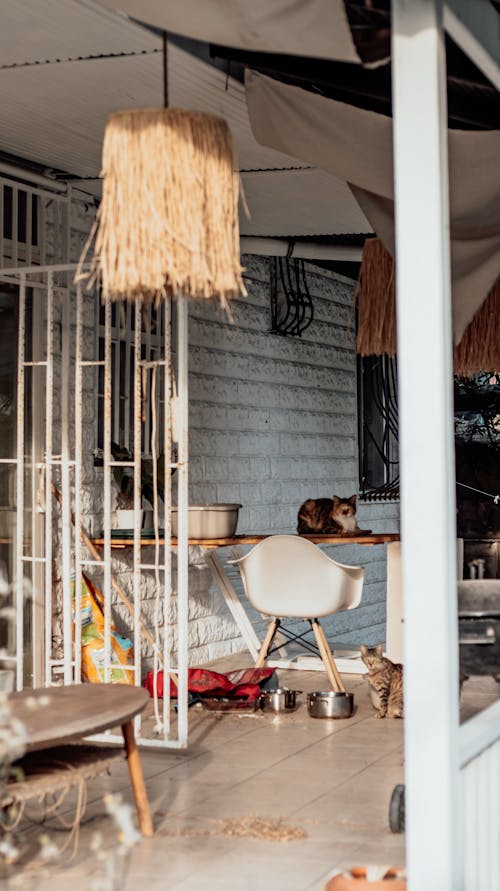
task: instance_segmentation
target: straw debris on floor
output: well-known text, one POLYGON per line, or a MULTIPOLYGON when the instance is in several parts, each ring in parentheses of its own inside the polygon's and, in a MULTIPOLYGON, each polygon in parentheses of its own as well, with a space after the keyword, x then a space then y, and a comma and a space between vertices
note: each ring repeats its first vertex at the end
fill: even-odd
POLYGON ((283 842, 307 839, 309 834, 301 827, 289 825, 283 817, 268 819, 251 815, 244 817, 223 818, 216 820, 205 820, 199 825, 192 825, 184 826, 177 830, 161 829, 158 834, 162 836, 190 838, 213 836, 223 836, 258 839, 266 841, 283 842))
POLYGON ((228 836, 248 837, 271 841, 285 842, 307 838, 307 833, 301 828, 287 824, 283 818, 272 820, 250 816, 240 818, 225 819, 220 821, 221 829, 221 834, 228 836))

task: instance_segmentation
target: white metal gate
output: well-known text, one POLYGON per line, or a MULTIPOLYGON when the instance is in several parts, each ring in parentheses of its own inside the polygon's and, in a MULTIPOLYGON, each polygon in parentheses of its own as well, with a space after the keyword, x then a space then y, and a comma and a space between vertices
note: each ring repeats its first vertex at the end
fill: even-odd
POLYGON ((16 526, 11 539, 15 556, 12 577, 16 615, 16 635, 9 658, 15 663, 17 689, 34 679, 35 684, 80 683, 82 675, 82 632, 89 617, 82 606, 82 584, 90 576, 102 593, 104 621, 102 646, 92 661, 104 683, 117 680, 114 652, 117 633, 132 640, 134 659, 124 669, 139 686, 148 668, 157 679, 159 669, 165 670, 164 699, 153 696, 151 713, 135 720, 138 743, 178 748, 187 745, 187 608, 188 586, 187 498, 187 303, 183 297, 156 310, 136 302, 132 307, 104 303, 101 341, 99 335, 100 298, 98 292, 86 290, 85 283, 74 284, 75 265, 63 264, 1 269, 0 282, 19 288, 16 454, 0 456, 4 465, 10 465, 15 478, 16 526), (119 548, 113 526, 114 476, 125 473, 133 474, 133 505, 135 512, 133 535, 119 548), (141 477, 148 451, 155 485, 163 483, 162 518, 155 502, 155 534, 146 541, 141 525, 141 477), (112 446, 113 418, 120 418, 120 388, 116 381, 124 377, 127 422, 133 426, 132 449, 125 459, 116 459, 112 446), (44 628, 33 626, 33 671, 26 667, 26 578, 31 582, 37 615, 43 610, 44 628), (42 295, 36 350, 27 333, 27 307, 33 305, 33 294, 42 295), (27 412, 38 419, 38 449, 27 453, 25 430, 27 412), (95 455, 99 405, 103 409, 100 462, 95 455), (173 543, 171 533, 171 503, 178 506, 178 536, 173 543), (43 537, 27 534, 36 517, 42 522, 43 537), (155 325, 155 349, 146 343, 155 325), (170 685, 176 698, 176 710, 171 709, 170 685))

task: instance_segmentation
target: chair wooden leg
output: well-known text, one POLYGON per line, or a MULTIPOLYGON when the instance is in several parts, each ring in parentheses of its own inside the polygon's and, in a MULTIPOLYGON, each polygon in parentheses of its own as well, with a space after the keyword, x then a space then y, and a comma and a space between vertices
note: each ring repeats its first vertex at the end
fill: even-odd
POLYGON ((335 661, 330 647, 327 640, 323 627, 318 620, 318 626, 325 646, 325 650, 330 664, 337 680, 337 682, 341 692, 346 692, 346 690, 342 680, 335 661))
POLYGON ((274 618, 269 624, 266 634, 257 658, 255 664, 256 667, 263 667, 266 661, 267 655, 276 634, 280 625, 280 619, 274 618))
POLYGON ((152 837, 154 833, 151 816, 139 753, 135 739, 134 733, 133 720, 123 723, 122 728, 130 778, 136 809, 139 826, 142 835, 146 837, 152 837))
POLYGON ((325 666, 326 671, 331 684, 334 691, 339 692, 346 692, 329 646, 323 629, 319 621, 315 619, 310 621, 314 632, 322 660, 325 666))

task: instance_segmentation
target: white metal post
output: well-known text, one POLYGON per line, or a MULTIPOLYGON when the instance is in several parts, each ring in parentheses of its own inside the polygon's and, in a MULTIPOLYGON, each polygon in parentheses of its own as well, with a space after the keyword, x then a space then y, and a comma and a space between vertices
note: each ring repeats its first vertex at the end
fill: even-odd
MULTIPOLYGON (((164 681, 166 681, 166 667, 170 666, 171 652, 171 633, 169 627, 172 598, 172 560, 171 537, 172 476, 170 463, 173 459, 172 400, 173 381, 171 325, 172 315, 172 298, 165 302, 165 312, 159 315, 163 325, 163 354, 164 358, 163 373, 163 401, 164 405, 163 422, 164 471, 162 480, 164 495, 164 551, 163 556, 164 570, 163 579, 164 587, 163 610, 163 651, 164 681)), ((170 731, 170 683, 164 683, 163 712, 162 718, 164 726, 170 731)))
POLYGON ((188 616, 188 436, 188 303, 183 294, 177 296, 178 397, 177 410, 178 438, 178 527, 177 573, 178 623, 177 657, 178 661, 178 737, 180 746, 186 746, 188 737, 187 694, 187 670, 188 648, 187 632, 188 616))
POLYGON ((407 856, 410 891, 454 891, 461 886, 459 864, 458 668, 452 383, 446 84, 441 0, 393 0, 392 40, 395 192, 396 200, 396 236, 401 468, 401 512, 405 630, 405 718, 407 856))
MULTIPOLYGON (((142 666, 141 647, 142 643, 141 614, 142 599, 141 594, 141 573, 142 557, 139 532, 137 528, 137 516, 142 504, 139 488, 141 469, 141 453, 142 431, 141 419, 142 413, 142 378, 141 355, 142 311, 142 304, 140 300, 136 300, 134 306, 134 383, 133 414, 134 496, 134 505, 136 522, 134 528, 133 571, 134 621, 134 643, 135 683, 140 687, 142 666)), ((135 720, 135 733, 139 734, 142 722, 140 714, 135 720)))
POLYGON ((45 511, 44 440, 44 414, 43 409, 45 398, 46 366, 44 359, 44 333, 45 293, 42 288, 32 288, 32 358, 33 362, 31 383, 33 412, 31 422, 31 537, 34 559, 32 573, 33 594, 32 601, 32 653, 33 687, 44 685, 45 671, 45 643, 44 626, 45 604, 45 535, 44 531, 45 511))
POLYGON ((69 290, 58 288, 58 294, 60 302, 61 324, 61 345, 60 374, 61 388, 60 392, 61 406, 61 482, 62 506, 61 510, 62 528, 61 544, 62 548, 62 593, 64 684, 71 684, 74 674, 71 591, 72 555, 71 494, 70 487, 70 338, 71 334, 69 290))
POLYGON ((54 408, 53 403, 54 381, 54 340, 53 333, 54 303, 53 272, 49 271, 47 275, 46 334, 46 374, 45 383, 46 387, 45 412, 45 585, 45 685, 50 686, 52 682, 53 654, 52 634, 53 626, 52 561, 53 551, 53 495, 52 491, 53 475, 53 420, 54 408))
POLYGON ((110 531, 111 521, 111 443, 112 381, 111 376, 112 344, 112 305, 108 297, 105 302, 104 387, 104 443, 103 454, 104 458, 103 501, 104 527, 104 651, 104 681, 108 684, 111 680, 111 535, 110 531))
POLYGON ((75 464, 74 482, 75 504, 74 518, 75 532, 74 544, 75 560, 74 599, 72 605, 74 632, 74 668, 73 683, 81 683, 81 612, 82 564, 82 543, 81 538, 82 508, 83 450, 82 446, 83 416, 82 408, 83 388, 82 342, 83 310, 83 290, 82 283, 78 282, 76 293, 76 324, 75 347, 75 386, 74 401, 75 407, 74 422, 75 464))
POLYGON ((25 439, 24 435, 25 421, 24 409, 25 393, 25 350, 26 276, 21 273, 19 293, 18 353, 17 406, 17 432, 16 436, 17 458, 16 483, 17 516, 16 531, 15 607, 16 611, 16 689, 21 690, 23 686, 24 650, 24 568, 23 564, 24 548, 24 522, 25 510, 24 481, 25 439))

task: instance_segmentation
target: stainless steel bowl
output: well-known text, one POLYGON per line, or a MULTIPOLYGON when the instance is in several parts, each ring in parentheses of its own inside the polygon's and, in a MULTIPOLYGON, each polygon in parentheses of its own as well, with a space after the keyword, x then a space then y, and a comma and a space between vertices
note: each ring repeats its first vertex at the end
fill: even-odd
POLYGON ((297 707, 296 697, 303 691, 297 690, 292 690, 284 688, 279 688, 274 690, 269 690, 263 691, 260 698, 261 706, 264 710, 270 710, 278 713, 283 712, 289 712, 294 711, 297 707))
MULTIPOLYGON (((241 504, 229 503, 217 503, 201 505, 189 505, 188 510, 188 536, 192 539, 211 539, 232 537, 236 531, 241 504)), ((176 537, 178 533, 178 512, 176 507, 172 507, 171 511, 172 529, 172 534, 176 537)))
POLYGON ((307 704, 309 715, 315 718, 326 718, 341 719, 351 717, 353 712, 354 697, 352 693, 329 691, 320 691, 308 694, 307 704))

